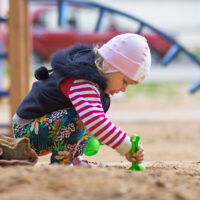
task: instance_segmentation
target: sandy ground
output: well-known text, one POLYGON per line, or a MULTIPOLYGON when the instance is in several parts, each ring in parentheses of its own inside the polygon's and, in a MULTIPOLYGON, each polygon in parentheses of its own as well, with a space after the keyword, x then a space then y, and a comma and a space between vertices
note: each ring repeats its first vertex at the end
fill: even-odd
MULTIPOLYGON (((172 97, 161 96, 161 95, 150 97, 142 95, 126 100, 114 100, 111 108, 108 114, 115 124, 130 135, 136 133, 141 136, 141 142, 145 150, 145 158, 146 172, 134 172, 128 170, 129 165, 124 158, 108 147, 102 146, 98 154, 87 158, 92 161, 101 161, 105 166, 97 168, 81 167, 70 167, 54 165, 49 165, 49 156, 40 157, 38 164, 34 167, 20 166, 0 168, 0 200, 16 200, 14 199, 28 200, 59 200, 70 199, 74 200, 83 199, 126 199, 149 200, 200 200, 200 194, 200 120, 199 118, 200 106, 199 102, 200 94, 188 95, 185 89, 186 85, 178 89, 177 94, 172 97), (120 120, 126 118, 129 113, 128 120, 120 120), (139 116, 139 120, 134 116, 139 116)), ((1 104, 0 107, 6 110, 6 105, 1 104)))
POLYGON ((9 167, 1 169, 1 183, 0 187, 1 197, 2 200, 7 199, 29 199, 33 200, 40 199, 44 200, 55 199, 95 199, 99 200, 106 199, 128 199, 151 200, 188 200, 199 199, 200 189, 200 163, 196 162, 150 162, 147 166, 146 172, 136 172, 128 171, 126 167, 117 166, 113 167, 95 168, 76 168, 60 166, 48 166, 46 165, 38 167, 9 167))

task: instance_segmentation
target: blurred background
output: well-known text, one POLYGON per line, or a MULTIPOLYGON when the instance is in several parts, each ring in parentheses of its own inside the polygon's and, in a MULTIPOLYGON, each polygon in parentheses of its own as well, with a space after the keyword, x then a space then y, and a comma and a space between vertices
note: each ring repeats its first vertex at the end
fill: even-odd
MULTIPOLYGON (((113 97, 113 106, 109 115, 117 123, 118 121, 143 122, 172 120, 183 118, 186 120, 200 120, 199 113, 199 91, 195 90, 195 94, 190 94, 189 89, 195 83, 199 84, 200 73, 199 71, 200 63, 198 63, 200 56, 200 0, 180 0, 176 1, 170 0, 95 0, 88 1, 95 6, 84 6, 81 4, 76 4, 64 2, 60 7, 53 1, 39 1, 29 0, 29 9, 31 49, 30 75, 31 81, 30 86, 34 79, 33 73, 36 68, 44 65, 50 68, 50 57, 52 53, 61 48, 65 48, 77 43, 91 43, 101 45, 117 34, 128 32, 137 32, 146 37, 151 48, 152 58, 152 69, 150 74, 143 84, 134 87, 130 87, 125 94, 120 94, 113 97), (125 116, 117 115, 116 108, 125 101, 132 105, 132 109, 135 110, 135 114, 128 113, 128 108, 124 107, 125 116), (174 51, 169 52, 174 45, 173 41, 185 49, 198 60, 196 61, 181 50, 176 52, 172 55, 174 51), (170 108, 173 111, 178 107, 182 109, 176 112, 167 112, 170 108), (102 8, 99 4, 106 8, 108 8, 101 13, 102 8), (163 113, 163 108, 166 108, 166 116, 163 113), (187 109, 186 113, 183 109, 187 109), (112 111, 115 113, 113 116, 112 111), (164 33, 164 35, 158 33, 164 33)), ((9 62, 5 59, 0 59, 0 89, 2 93, 9 92, 10 86, 9 62)), ((0 119, 0 123, 4 124, 9 123, 10 116, 9 101, 9 96, 3 95, 0 98, 0 106, 1 110, 0 119)), ((8 28, 5 23, 1 23, 0 28, 0 49, 4 52, 9 52, 7 42, 8 28)), ((9 16, 9 0, 0 0, 0 15, 5 18, 9 16)), ((3 132, 7 130, 2 129, 3 132)))

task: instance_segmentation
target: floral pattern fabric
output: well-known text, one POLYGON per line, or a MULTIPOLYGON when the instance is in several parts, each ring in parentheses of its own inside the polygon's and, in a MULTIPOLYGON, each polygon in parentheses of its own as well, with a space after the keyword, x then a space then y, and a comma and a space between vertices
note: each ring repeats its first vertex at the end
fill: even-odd
POLYGON ((13 130, 15 138, 28 137, 30 140, 31 147, 35 150, 38 155, 45 155, 48 153, 52 152, 51 163, 59 163, 68 165, 72 163, 74 158, 80 155, 82 155, 89 141, 90 136, 88 135, 82 122, 77 113, 74 109, 64 109, 62 110, 56 111, 45 115, 41 117, 36 119, 29 124, 23 125, 17 124, 16 121, 13 121, 13 130))

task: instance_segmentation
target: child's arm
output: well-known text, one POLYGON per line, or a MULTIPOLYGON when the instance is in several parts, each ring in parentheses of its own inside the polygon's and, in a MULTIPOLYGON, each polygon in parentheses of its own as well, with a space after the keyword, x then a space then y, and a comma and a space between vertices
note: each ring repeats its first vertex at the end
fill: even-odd
MULTIPOLYGON (((74 80, 70 87, 67 97, 70 99, 74 107, 79 115, 87 130, 97 138, 100 142, 105 144, 118 151, 122 155, 124 155, 131 150, 131 144, 129 136, 124 132, 120 129, 115 126, 108 118, 107 119, 103 110, 99 92, 96 86, 87 80, 83 80, 79 79, 80 80, 74 80)), ((67 92, 62 90, 62 83, 61 85, 61 89, 65 95, 67 92)))

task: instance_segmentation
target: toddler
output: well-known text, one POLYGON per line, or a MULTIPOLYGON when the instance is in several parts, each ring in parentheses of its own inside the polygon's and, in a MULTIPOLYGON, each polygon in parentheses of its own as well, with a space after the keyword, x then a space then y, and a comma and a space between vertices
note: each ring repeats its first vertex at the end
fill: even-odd
POLYGON ((51 152, 51 163, 60 163, 66 165, 87 165, 98 166, 98 163, 94 163, 83 160, 81 155, 83 154, 91 135, 94 135, 100 142, 109 146, 127 158, 126 159, 131 162, 136 161, 140 164, 144 158, 144 149, 140 146, 139 150, 132 158, 131 151, 131 143, 128 135, 109 120, 105 115, 110 105, 110 95, 113 95, 121 91, 125 92, 128 85, 134 85, 140 83, 148 75, 151 63, 151 59, 149 47, 145 38, 139 35, 130 33, 126 33, 114 37, 100 48, 95 47, 91 45, 78 44, 66 49, 60 50, 54 53, 51 58, 51 63, 52 69, 48 70, 44 67, 40 67, 35 73, 35 77, 39 80, 33 83, 32 88, 17 109, 13 119, 13 130, 15 138, 28 137, 30 140, 30 145, 38 155, 44 155, 51 152))

